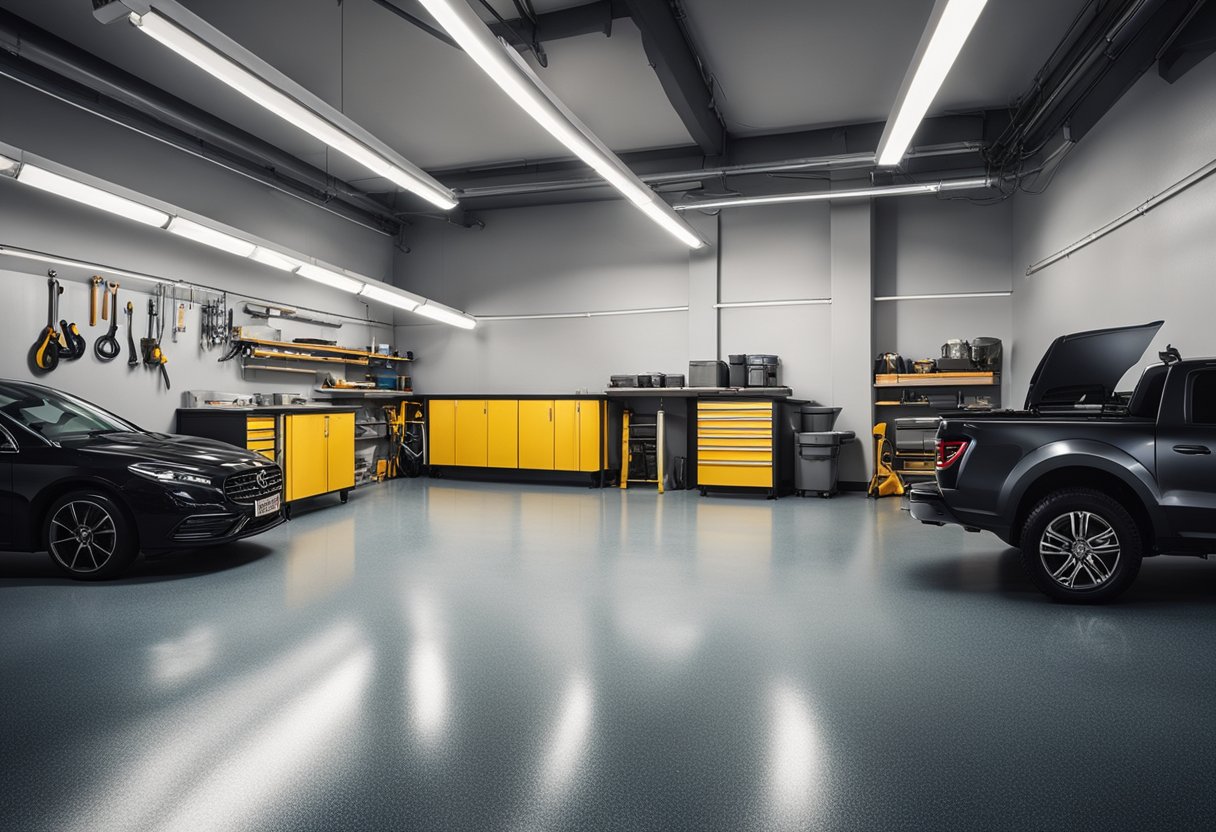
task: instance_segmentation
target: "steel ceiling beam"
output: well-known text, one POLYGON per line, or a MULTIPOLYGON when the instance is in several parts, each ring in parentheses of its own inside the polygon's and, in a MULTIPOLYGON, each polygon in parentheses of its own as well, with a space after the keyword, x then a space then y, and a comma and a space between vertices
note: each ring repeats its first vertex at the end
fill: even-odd
POLYGON ((705 78, 700 61, 686 38, 670 2, 666 0, 624 0, 630 14, 641 33, 645 51, 670 102, 689 133, 704 155, 713 157, 722 155, 725 146, 726 128, 715 106, 712 90, 705 78))
MULTIPOLYGON (((610 35, 614 20, 630 16, 624 0, 596 0, 592 2, 538 15, 535 21, 521 18, 509 19, 504 23, 496 21, 488 23, 491 32, 517 47, 529 48, 534 44, 549 42, 590 34, 610 35)), ((459 48, 458 44, 445 32, 426 19, 404 9, 392 0, 369 0, 377 5, 453 48, 459 48)))
POLYGON ((1166 48, 1158 62, 1159 76, 1172 85, 1216 50, 1216 3, 1207 2, 1197 12, 1173 42, 1166 48))

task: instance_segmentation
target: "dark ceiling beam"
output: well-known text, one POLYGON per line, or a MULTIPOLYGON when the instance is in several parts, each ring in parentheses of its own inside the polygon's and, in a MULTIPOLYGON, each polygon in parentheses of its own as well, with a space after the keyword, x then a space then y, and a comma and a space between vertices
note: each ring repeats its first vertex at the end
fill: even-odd
POLYGON ((1158 63, 1158 71, 1161 78, 1172 84, 1177 81, 1206 58, 1216 51, 1216 3, 1206 2, 1197 12, 1163 53, 1158 63))
POLYGON ((687 39, 671 5, 667 0, 624 0, 630 14, 641 33, 645 51, 670 102, 694 141, 705 156, 716 157, 724 152, 726 134, 725 126, 715 107, 712 89, 706 80, 699 60, 687 39))
POLYGON ((631 16, 625 0, 598 0, 594 2, 550 12, 538 14, 535 22, 520 18, 509 20, 505 23, 492 22, 488 25, 494 34, 517 46, 525 47, 535 43, 545 43, 590 34, 611 35, 613 20, 631 16))
MULTIPOLYGON (((487 24, 495 35, 520 48, 530 48, 534 45, 589 34, 611 35, 613 20, 629 17, 629 12, 624 0, 597 0, 588 3, 538 15, 535 21, 522 18, 509 19, 504 22, 492 21, 487 24)), ((375 4, 451 47, 459 49, 459 45, 445 32, 430 21, 403 8, 392 0, 370 0, 375 4)))
POLYGON ((1202 4, 1204 0, 1164 0, 1132 35, 1129 41, 1100 78, 1087 89, 1084 96, 1068 119, 1069 139, 1079 142, 1154 63, 1202 4))

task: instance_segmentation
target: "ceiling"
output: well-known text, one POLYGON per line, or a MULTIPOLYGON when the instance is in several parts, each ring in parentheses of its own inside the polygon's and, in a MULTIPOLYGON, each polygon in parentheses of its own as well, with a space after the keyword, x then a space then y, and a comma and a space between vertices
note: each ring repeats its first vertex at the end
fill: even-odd
MULTIPOLYGON (((186 6, 426 169, 465 168, 566 156, 564 149, 505 98, 464 54, 366 0, 180 0, 186 6)), ((716 82, 717 102, 732 135, 756 135, 885 119, 921 34, 933 0, 681 0, 689 38, 716 82)), ((370 191, 386 184, 269 114, 121 22, 104 27, 93 18, 88 0, 0 0, 1 7, 269 142, 370 191)), ((648 62, 637 27, 629 19, 617 19, 610 37, 596 34, 545 43, 549 67, 536 70, 566 104, 617 152, 688 145, 692 142, 648 62)), ((1003 106, 1026 87, 1085 0, 992 0, 933 107, 934 114, 1003 106)), ((533 0, 538 13, 580 4, 580 0, 533 0)), ((416 0, 394 0, 402 8, 426 18, 416 0)), ((511 0, 494 0, 503 16, 514 17, 511 0)))

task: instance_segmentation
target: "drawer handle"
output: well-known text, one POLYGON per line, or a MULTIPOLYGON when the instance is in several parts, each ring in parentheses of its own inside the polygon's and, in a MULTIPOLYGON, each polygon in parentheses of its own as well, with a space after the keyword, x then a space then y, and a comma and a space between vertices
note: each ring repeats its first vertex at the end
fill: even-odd
POLYGON ((772 463, 768 461, 729 461, 699 460, 698 464, 702 466, 733 467, 761 467, 772 468, 772 463))
POLYGON ((718 440, 722 439, 729 440, 742 440, 771 439, 771 431, 766 431, 762 433, 756 433, 751 435, 744 433, 722 433, 718 434, 702 433, 698 433, 698 439, 711 439, 718 440))
POLYGON ((771 453, 773 447, 769 446, 710 446, 702 445, 698 447, 698 451, 719 451, 742 452, 752 452, 771 453))
POLYGON ((698 422, 742 421, 758 421, 767 419, 771 419, 771 414, 767 413, 755 416, 747 415, 732 415, 728 416, 706 415, 698 415, 698 422))

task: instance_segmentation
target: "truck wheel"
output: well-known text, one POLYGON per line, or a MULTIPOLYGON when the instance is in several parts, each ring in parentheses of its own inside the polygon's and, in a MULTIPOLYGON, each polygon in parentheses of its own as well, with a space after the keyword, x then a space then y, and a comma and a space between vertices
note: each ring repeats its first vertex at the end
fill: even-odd
POLYGON ((1039 589, 1054 599, 1075 603, 1101 603, 1111 600, 1129 587, 1139 572, 1143 550, 1139 528, 1128 512, 1120 503, 1104 493, 1088 489, 1069 489, 1050 494, 1033 509, 1023 527, 1021 556, 1024 568, 1039 589))

